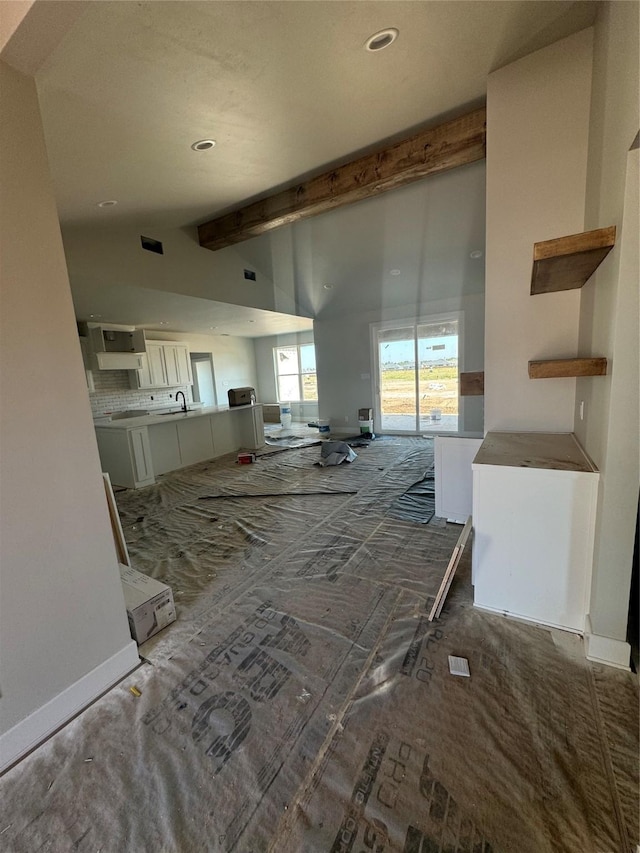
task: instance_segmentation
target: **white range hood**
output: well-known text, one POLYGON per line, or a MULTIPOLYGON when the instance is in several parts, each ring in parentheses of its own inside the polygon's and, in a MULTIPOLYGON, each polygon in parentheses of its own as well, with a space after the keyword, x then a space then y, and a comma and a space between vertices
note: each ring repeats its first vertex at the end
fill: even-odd
POLYGON ((136 353, 114 352, 101 352, 93 354, 99 370, 138 370, 143 368, 143 354, 136 353))
POLYGON ((88 323, 86 325, 92 359, 92 368, 100 370, 139 370, 143 368, 146 349, 146 342, 144 330, 129 326, 110 324, 88 323))

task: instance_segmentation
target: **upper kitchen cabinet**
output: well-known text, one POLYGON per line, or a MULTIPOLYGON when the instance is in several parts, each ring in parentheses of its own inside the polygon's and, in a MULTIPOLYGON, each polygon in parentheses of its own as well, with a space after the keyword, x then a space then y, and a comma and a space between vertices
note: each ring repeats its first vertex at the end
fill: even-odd
POLYGON ((168 385, 176 385, 193 384, 188 346, 183 344, 164 344, 164 354, 167 377, 168 385))
POLYGON ((193 383, 190 364, 188 345, 176 342, 146 341, 146 353, 143 357, 143 364, 141 369, 130 371, 130 386, 137 389, 149 388, 171 387, 193 383))
POLYGON ((142 353, 146 351, 145 331, 131 327, 111 325, 104 325, 89 323, 88 328, 89 337, 93 353, 142 353))

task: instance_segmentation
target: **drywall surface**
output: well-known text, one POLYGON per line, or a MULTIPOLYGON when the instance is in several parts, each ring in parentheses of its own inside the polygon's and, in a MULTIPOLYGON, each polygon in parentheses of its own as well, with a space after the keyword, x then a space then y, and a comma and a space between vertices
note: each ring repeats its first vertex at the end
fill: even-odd
POLYGON ((214 378, 218 405, 227 404, 229 388, 240 387, 256 387, 258 379, 256 368, 256 357, 253 339, 222 335, 200 335, 189 333, 154 331, 148 331, 145 336, 151 340, 179 341, 188 343, 191 352, 211 353, 214 367, 214 378))
POLYGON ((166 230, 151 228, 141 234, 138 228, 111 228, 105 223, 91 227, 66 226, 63 230, 64 245, 72 287, 77 280, 83 291, 94 291, 115 286, 139 287, 270 310, 275 308, 273 285, 269 277, 242 254, 242 248, 230 247, 213 252, 199 246, 196 227, 166 230), (141 235, 159 241, 163 244, 163 255, 142 249, 141 235), (244 268, 255 270, 258 279, 254 282, 244 279, 244 268))
POLYGON ((587 29, 491 74, 488 80, 487 113, 487 207, 485 357, 485 430, 573 431, 575 379, 529 380, 528 360, 577 356, 580 290, 530 296, 533 243, 583 231, 591 77, 592 29, 587 29))
MULTIPOLYGON (((138 660, 129 633, 101 475, 54 199, 49 175, 34 81, 0 63, 4 115, 0 128, 2 155, 0 162, 2 264, 0 458, 1 491, 0 496, 0 620, 1 734, 5 733, 112 658, 128 654, 131 663, 120 676, 138 660)), ((110 682, 99 684, 96 694, 110 686, 110 682)))
POLYGON ((589 229, 615 225, 617 230, 616 246, 582 290, 580 321, 580 348, 584 353, 608 357, 608 376, 579 379, 577 385, 575 432, 602 473, 593 578, 591 621, 594 633, 620 640, 625 640, 638 491, 639 434, 638 279, 638 149, 628 153, 640 128, 639 108, 638 3, 607 3, 599 12, 594 41, 594 72, 589 151, 585 226, 589 229), (584 401, 584 420, 579 419, 579 402, 584 401))
MULTIPOLYGON (((273 349, 279 347, 300 344, 314 344, 314 335, 312 330, 304 332, 282 335, 263 337, 254 340, 256 356, 256 364, 258 377, 257 392, 259 402, 272 403, 278 402, 278 396, 273 349)), ((292 415, 294 420, 308 420, 318 417, 318 401, 308 402, 287 401, 292 403, 292 415)))
MULTIPOLYGON (((483 334, 484 298, 481 294, 432 301, 420 298, 413 305, 403 305, 381 311, 369 311, 351 315, 320 317, 314 323, 320 416, 331 420, 331 428, 358 432, 358 408, 373 407, 377 387, 371 341, 371 324, 382 322, 461 311, 464 334, 460 371, 483 370, 483 334)), ((482 396, 466 400, 461 411, 462 420, 460 432, 482 432, 482 396)))

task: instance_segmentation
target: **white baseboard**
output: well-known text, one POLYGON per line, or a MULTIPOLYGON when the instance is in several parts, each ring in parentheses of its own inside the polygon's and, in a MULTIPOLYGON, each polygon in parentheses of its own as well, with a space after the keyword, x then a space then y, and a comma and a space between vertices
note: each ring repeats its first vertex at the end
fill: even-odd
POLYGON ((26 754, 108 689, 138 666, 140 662, 136 643, 132 641, 115 654, 0 736, 0 772, 26 754))
POLYGON ((474 601, 473 606, 479 610, 499 615, 505 618, 529 624, 533 624, 543 628, 551 628, 582 636, 583 632, 581 629, 544 621, 523 615, 514 613, 484 605, 478 604, 474 601))
POLYGON ((630 646, 627 642, 595 634, 591 629, 591 620, 587 615, 585 637, 585 653, 588 660, 626 670, 630 669, 630 659, 631 651, 630 646))

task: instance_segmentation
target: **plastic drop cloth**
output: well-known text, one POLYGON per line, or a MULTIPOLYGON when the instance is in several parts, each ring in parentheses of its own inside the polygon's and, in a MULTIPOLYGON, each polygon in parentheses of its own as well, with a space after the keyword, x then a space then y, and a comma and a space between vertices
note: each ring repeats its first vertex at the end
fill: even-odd
POLYGON ((168 474, 154 487, 116 495, 134 567, 173 585, 179 620, 140 648, 146 663, 0 779, 0 851, 178 852, 221 851, 288 853, 390 851, 409 853, 634 853, 638 841, 637 682, 633 675, 586 662, 579 637, 510 620, 472 609, 469 549, 465 552, 439 622, 426 619, 460 529, 437 518, 425 526, 387 516, 390 506, 432 463, 432 441, 393 438, 370 444, 350 466, 318 468, 318 447, 269 454, 252 465, 238 466, 230 457, 168 474), (468 657, 472 677, 456 678, 448 672, 447 655, 468 657))

